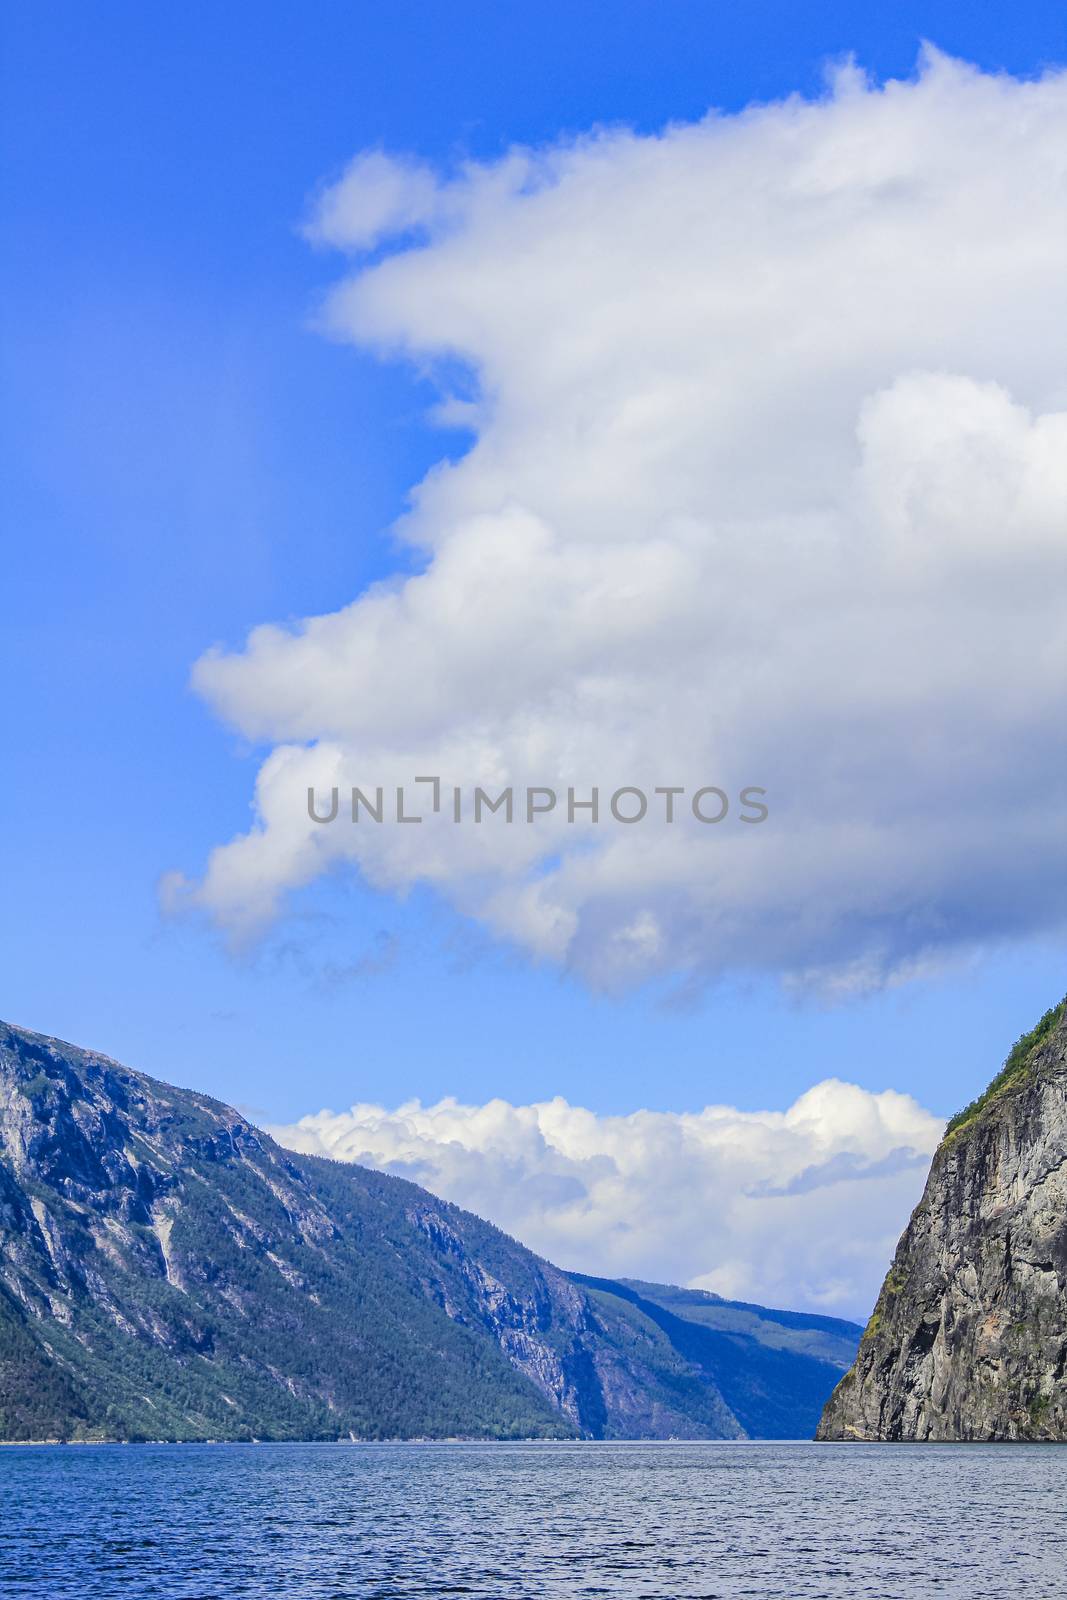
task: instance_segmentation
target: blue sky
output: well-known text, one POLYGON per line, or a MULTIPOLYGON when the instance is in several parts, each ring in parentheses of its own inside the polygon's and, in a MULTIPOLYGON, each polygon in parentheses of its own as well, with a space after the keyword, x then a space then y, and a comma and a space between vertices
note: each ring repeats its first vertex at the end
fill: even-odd
POLYGON ((6 543, 4 603, 3 1014, 283 1120, 355 1099, 536 1099, 559 1093, 597 1109, 783 1106, 822 1076, 909 1091, 936 1112, 949 1113, 992 1073, 1012 1039, 1064 991, 1062 944, 1003 933, 970 966, 837 1005, 785 997, 770 978, 724 978, 681 1005, 663 980, 609 997, 499 944, 420 888, 397 900, 337 878, 310 886, 260 946, 235 955, 203 924, 161 919, 155 885, 169 868, 199 873, 211 848, 244 828, 259 751, 221 724, 188 688, 192 663, 215 642, 235 649, 255 624, 335 611, 375 580, 415 563, 388 533, 414 483, 459 441, 426 423, 434 389, 410 370, 318 336, 310 323, 338 268, 298 235, 309 196, 362 148, 381 146, 447 166, 616 121, 643 131, 794 92, 817 93, 826 61, 852 50, 875 79, 911 73, 922 37, 985 68, 1027 76, 1066 56, 1062 7, 1050 5, 847 5, 571 4, 214 7, 18 5, 8 10, 4 58, 6 543))

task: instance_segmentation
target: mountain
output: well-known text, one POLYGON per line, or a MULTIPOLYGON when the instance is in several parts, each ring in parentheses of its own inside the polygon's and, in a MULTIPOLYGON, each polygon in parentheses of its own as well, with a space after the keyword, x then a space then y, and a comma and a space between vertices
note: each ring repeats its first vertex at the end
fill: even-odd
POLYGON ((779 1311, 723 1299, 705 1292, 631 1280, 609 1280, 571 1273, 571 1280, 586 1289, 599 1313, 616 1321, 630 1309, 635 1318, 658 1329, 674 1350, 708 1382, 714 1385, 750 1437, 810 1438, 817 1424, 829 1390, 855 1355, 860 1326, 843 1320, 779 1311))
POLYGON ((904 1234, 854 1363, 830 1399, 817 1432, 820 1439, 903 1440, 1067 1440, 1067 1004, 1066 1000, 1047 1012, 1033 1031, 1019 1040, 988 1090, 950 1122, 933 1162, 924 1194, 904 1234))
POLYGON ((405 1181, 360 1167, 285 1151, 233 1110, 207 1095, 169 1086, 92 1052, 0 1023, 0 1439, 185 1439, 450 1437, 724 1438, 802 1432, 855 1350, 858 1327, 720 1302, 681 1290, 567 1276, 485 1222, 405 1181))

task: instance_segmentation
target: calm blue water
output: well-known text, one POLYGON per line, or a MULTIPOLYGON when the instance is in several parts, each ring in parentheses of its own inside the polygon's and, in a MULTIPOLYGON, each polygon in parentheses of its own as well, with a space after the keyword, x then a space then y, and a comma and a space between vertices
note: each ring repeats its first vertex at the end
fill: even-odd
POLYGON ((463 1596, 489 1600, 622 1596, 649 1600, 749 1596, 764 1600, 836 1597, 912 1600, 929 1595, 1047 1600, 1067 1594, 1067 1447, 810 1445, 770 1443, 731 1444, 456 1444, 22 1447, 0 1448, 0 1595, 38 1600, 165 1597, 169 1600, 339 1600, 343 1597, 463 1596))

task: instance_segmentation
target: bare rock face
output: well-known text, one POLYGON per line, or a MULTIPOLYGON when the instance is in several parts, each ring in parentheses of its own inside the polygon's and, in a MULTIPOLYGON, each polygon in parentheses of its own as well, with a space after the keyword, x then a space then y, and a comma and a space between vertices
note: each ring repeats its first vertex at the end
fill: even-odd
POLYGON ((1067 1441, 1067 1000, 1048 1013, 1031 1033, 1020 1040, 988 1091, 950 1123, 932 1164, 924 1195, 901 1240, 855 1361, 826 1406, 816 1437, 826 1440, 943 1441, 1067 1441))

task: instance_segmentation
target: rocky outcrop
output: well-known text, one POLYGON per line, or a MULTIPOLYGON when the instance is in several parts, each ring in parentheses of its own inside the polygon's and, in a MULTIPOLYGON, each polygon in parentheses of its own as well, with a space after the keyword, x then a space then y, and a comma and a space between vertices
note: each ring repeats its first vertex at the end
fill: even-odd
POLYGON ((817 1435, 820 1439, 924 1441, 1067 1440, 1067 1000, 1051 1010, 1032 1033, 1020 1040, 988 1091, 950 1123, 932 1164, 924 1195, 902 1238, 854 1364, 828 1401, 817 1435))

